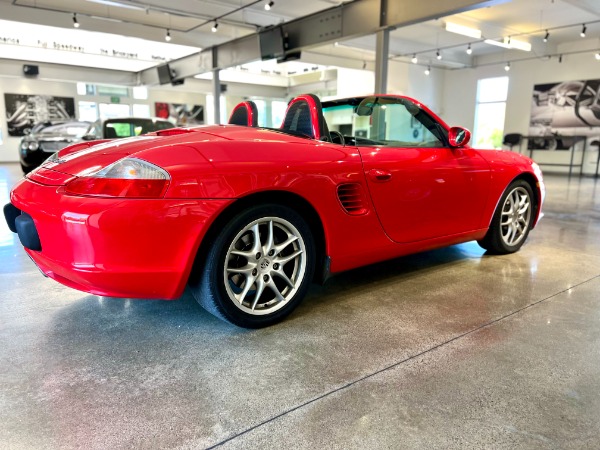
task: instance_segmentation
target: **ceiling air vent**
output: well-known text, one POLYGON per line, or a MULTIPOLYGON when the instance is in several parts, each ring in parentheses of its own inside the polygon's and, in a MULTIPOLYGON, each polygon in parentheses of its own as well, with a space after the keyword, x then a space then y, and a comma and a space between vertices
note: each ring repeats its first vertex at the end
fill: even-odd
POLYGON ((355 215, 362 215, 367 213, 368 209, 362 187, 359 183, 346 183, 338 186, 337 191, 338 197, 343 208, 348 214, 355 215))

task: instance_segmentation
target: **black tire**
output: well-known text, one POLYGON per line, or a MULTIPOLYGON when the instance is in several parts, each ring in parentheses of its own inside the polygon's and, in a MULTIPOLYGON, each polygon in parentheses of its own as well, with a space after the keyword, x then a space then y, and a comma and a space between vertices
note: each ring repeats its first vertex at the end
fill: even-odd
POLYGON ((201 306, 215 316, 235 325, 246 328, 261 328, 280 322, 295 309, 305 296, 311 282, 315 268, 315 246, 311 231, 305 220, 294 210, 283 205, 267 204, 249 208, 237 214, 219 233, 204 258, 199 278, 189 280, 192 294, 201 306), (255 238, 258 233, 260 244, 259 250, 255 238), (268 235, 274 237, 270 245, 268 235), (291 242, 284 247, 280 246, 287 241, 291 242))
POLYGON ((487 233, 482 240, 478 241, 478 244, 489 252, 495 254, 506 254, 513 253, 519 250, 526 240, 535 218, 536 208, 536 204, 532 189, 529 183, 524 180, 516 180, 509 185, 503 194, 496 208, 487 233), (527 213, 520 214, 516 211, 508 210, 511 201, 509 197, 515 199, 515 195, 522 199, 526 198, 529 206, 527 213), (513 233, 519 233, 518 240, 515 236, 511 243, 509 228, 512 226, 513 233), (503 216, 510 220, 510 225, 503 225, 503 216), (511 225, 515 222, 515 226, 511 225))

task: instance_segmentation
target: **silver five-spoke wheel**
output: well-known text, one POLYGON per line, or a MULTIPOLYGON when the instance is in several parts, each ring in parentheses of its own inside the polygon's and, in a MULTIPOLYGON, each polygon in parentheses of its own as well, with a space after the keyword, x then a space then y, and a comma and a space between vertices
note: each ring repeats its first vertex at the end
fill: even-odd
POLYGON ((519 179, 512 182, 504 192, 492 217, 488 231, 484 237, 477 242, 490 253, 505 254, 516 252, 524 243, 532 226, 537 207, 536 197, 534 195, 532 185, 524 179, 519 179))
POLYGON ((306 295, 314 273, 317 252, 313 230, 306 219, 297 210, 281 204, 262 204, 235 211, 225 216, 226 220, 213 226, 204 241, 211 243, 198 261, 201 272, 190 275, 190 288, 197 301, 208 311, 218 317, 236 325, 249 328, 258 328, 271 325, 280 321, 294 310, 306 295))
POLYGON ((501 236, 504 243, 509 246, 514 246, 524 239, 527 234, 531 217, 531 200, 530 195, 524 187, 517 187, 510 192, 506 198, 502 209, 501 218, 501 236))
POLYGON ((306 250, 302 235, 291 223, 281 218, 273 217, 265 217, 250 223, 237 234, 230 245, 225 259, 224 272, 226 292, 235 305, 246 313, 257 315, 269 314, 283 307, 295 294, 305 275, 306 261, 306 250))

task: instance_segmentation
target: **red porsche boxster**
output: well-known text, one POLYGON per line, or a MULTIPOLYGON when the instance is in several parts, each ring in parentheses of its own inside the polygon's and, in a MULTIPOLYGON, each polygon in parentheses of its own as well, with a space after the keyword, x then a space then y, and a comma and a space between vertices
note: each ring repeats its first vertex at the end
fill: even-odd
POLYGON ((169 129, 118 141, 77 143, 58 152, 14 187, 4 211, 10 229, 17 233, 28 254, 46 275, 70 287, 101 296, 174 299, 181 296, 187 284, 202 307, 221 318, 242 327, 263 327, 281 320, 300 303, 312 280, 324 281, 330 274, 419 251, 475 240, 492 254, 518 251, 539 219, 545 190, 540 169, 531 159, 506 151, 476 150, 468 146, 470 134, 465 128, 450 127, 420 102, 403 96, 382 95, 322 102, 314 95, 302 95, 291 100, 280 129, 257 128, 256 107, 249 101, 236 106, 228 125, 169 129))

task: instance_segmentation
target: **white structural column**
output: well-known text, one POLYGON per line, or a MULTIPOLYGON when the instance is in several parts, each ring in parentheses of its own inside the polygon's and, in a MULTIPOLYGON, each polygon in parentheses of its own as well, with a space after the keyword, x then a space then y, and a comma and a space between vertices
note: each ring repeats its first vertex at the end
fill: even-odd
POLYGON ((383 94, 387 93, 388 57, 389 59, 389 29, 384 29, 376 32, 376 49, 375 72, 375 88, 374 90, 376 94, 383 94))
POLYGON ((220 112, 220 98, 221 94, 219 73, 221 69, 213 69, 212 71, 213 77, 212 84, 214 107, 214 120, 215 124, 219 124, 221 115, 220 112))
POLYGON ((218 57, 217 48, 213 46, 212 51, 212 71, 213 79, 212 83, 214 108, 214 124, 220 124, 220 116, 221 118, 220 109, 220 100, 221 92, 220 81, 219 74, 220 76, 220 71, 218 63, 218 57))

